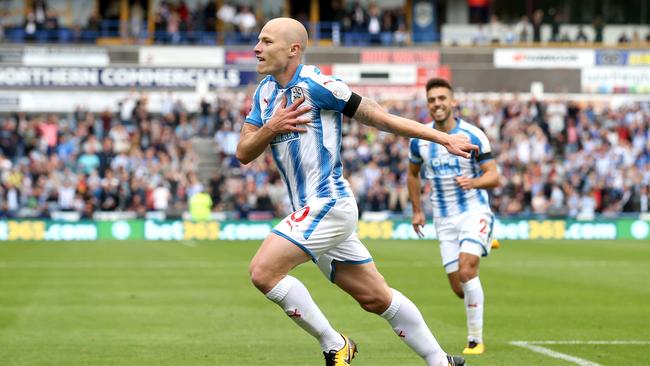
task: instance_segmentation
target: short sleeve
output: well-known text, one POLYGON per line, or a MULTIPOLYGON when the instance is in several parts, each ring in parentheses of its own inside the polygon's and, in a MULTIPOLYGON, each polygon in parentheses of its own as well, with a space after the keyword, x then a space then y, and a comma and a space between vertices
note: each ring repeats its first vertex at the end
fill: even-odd
POLYGON ((346 105, 352 95, 352 92, 346 83, 340 80, 330 76, 318 75, 310 80, 310 86, 309 91, 311 95, 313 103, 319 108, 325 110, 330 110, 339 112, 343 112, 346 105))
POLYGON ((253 96, 251 109, 246 117, 245 122, 253 125, 257 127, 262 127, 263 123, 261 116, 261 112, 259 100, 260 95, 261 83, 257 88, 253 96))
POLYGON ((472 140, 475 140, 479 143, 475 143, 479 146, 479 152, 477 158, 477 162, 482 163, 493 159, 491 150, 491 146, 487 137, 481 130, 472 140))
POLYGON ((419 139, 410 139, 409 157, 409 161, 414 164, 419 165, 423 164, 423 160, 420 153, 418 145, 419 145, 419 139))

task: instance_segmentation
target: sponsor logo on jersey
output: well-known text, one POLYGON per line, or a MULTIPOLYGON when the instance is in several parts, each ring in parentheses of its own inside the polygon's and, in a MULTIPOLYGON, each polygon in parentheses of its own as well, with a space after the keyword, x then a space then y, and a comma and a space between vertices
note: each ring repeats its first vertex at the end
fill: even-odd
POLYGON ((299 139, 299 133, 295 132, 290 132, 288 133, 280 134, 275 136, 271 142, 271 146, 272 145, 283 143, 290 141, 299 139))

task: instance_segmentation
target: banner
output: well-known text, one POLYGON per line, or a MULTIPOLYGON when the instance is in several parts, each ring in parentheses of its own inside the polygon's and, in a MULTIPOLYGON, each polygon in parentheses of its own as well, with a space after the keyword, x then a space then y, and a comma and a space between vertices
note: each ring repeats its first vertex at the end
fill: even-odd
MULTIPOLYGON (((158 241, 185 240, 190 241, 251 240, 262 241, 278 221, 210 221, 198 222, 175 220, 164 221, 148 220, 126 220, 94 222, 90 221, 68 222, 45 220, 0 220, 0 241, 93 241, 97 240, 122 241, 158 241)), ((503 240, 638 240, 650 242, 650 221, 626 218, 615 220, 587 221, 561 220, 531 220, 509 219, 497 220, 494 227, 496 238, 503 240)), ((390 240, 419 240, 413 229, 410 221, 359 221, 357 229, 357 234, 361 240, 373 239, 390 240)), ((425 240, 437 239, 434 226, 429 223, 424 228, 425 240)))
POLYGON ((438 67, 440 64, 440 52, 437 50, 429 50, 385 49, 362 49, 360 52, 360 64, 414 64, 419 66, 438 67))
POLYGON ((601 66, 650 66, 650 50, 628 50, 608 49, 596 50, 596 65, 601 66))
POLYGON ((255 54, 252 50, 246 51, 226 50, 225 57, 226 64, 233 65, 256 65, 258 61, 255 54))
POLYGON ((595 67, 591 68, 583 69, 581 73, 581 79, 582 91, 586 93, 605 93, 609 94, 614 93, 645 94, 650 94, 650 68, 644 67, 595 67))
POLYGON ((523 49, 510 48, 506 49, 495 49, 494 54, 494 67, 499 68, 530 69, 542 68, 540 69, 578 69, 586 67, 591 67, 595 65, 595 51, 592 49, 549 49, 545 48, 533 49, 523 49))
POLYGON ((242 86, 257 82, 257 73, 253 71, 242 71, 235 69, 157 68, 131 67, 108 68, 62 67, 33 68, 29 67, 0 67, 0 87, 60 87, 93 88, 101 87, 112 88, 135 88, 194 89, 200 83, 214 88, 242 86))
POLYGON ((22 58, 22 64, 26 66, 109 66, 110 61, 108 52, 105 48, 93 47, 57 47, 35 46, 28 46, 24 48, 22 58))
POLYGON ((412 38, 414 43, 423 43, 436 42, 440 40, 440 36, 437 29, 437 16, 436 12, 437 8, 436 0, 414 0, 412 10, 412 38))
MULTIPOLYGON (((374 84, 387 85, 416 85, 418 78, 418 68, 414 65, 372 64, 368 65, 356 64, 333 64, 331 71, 331 75, 338 77, 346 83, 354 85, 370 85, 374 84)), ((322 73, 326 71, 321 69, 322 73)))
POLYGON ((225 64, 224 48, 218 47, 180 46, 141 46, 138 51, 139 61, 140 65, 179 67, 219 67, 225 64))
POLYGON ((62 222, 38 220, 11 220, 7 221, 0 221, 0 241, 43 241, 69 241, 80 240, 91 241, 99 239, 99 237, 96 223, 90 221, 86 222, 62 222))

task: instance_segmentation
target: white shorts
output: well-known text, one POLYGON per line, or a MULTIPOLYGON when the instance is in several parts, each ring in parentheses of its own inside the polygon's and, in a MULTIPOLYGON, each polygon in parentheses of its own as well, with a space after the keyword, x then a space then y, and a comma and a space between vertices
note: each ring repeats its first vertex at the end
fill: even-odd
POLYGON ((434 223, 440 243, 440 248, 443 265, 447 273, 457 272, 459 267, 458 262, 460 252, 471 254, 481 257, 485 257, 489 254, 493 237, 494 215, 489 212, 483 212, 477 213, 471 212, 467 212, 462 214, 448 217, 435 219, 434 223))
POLYGON ((274 227, 272 232, 290 241, 309 255, 323 273, 334 283, 335 263, 360 264, 371 262, 372 258, 368 250, 359 240, 356 233, 358 214, 357 204, 353 197, 338 199, 318 199, 312 200, 305 206, 289 215, 274 227))

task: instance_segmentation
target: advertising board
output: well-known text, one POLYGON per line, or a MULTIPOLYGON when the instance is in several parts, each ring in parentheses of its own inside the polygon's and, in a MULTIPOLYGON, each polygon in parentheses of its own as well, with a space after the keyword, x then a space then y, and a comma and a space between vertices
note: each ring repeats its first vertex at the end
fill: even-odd
MULTIPOLYGON (((82 240, 86 241, 107 240, 132 241, 136 240, 155 241, 184 240, 198 241, 243 240, 263 240, 275 225, 277 221, 207 221, 199 222, 176 220, 163 221, 147 220, 90 221, 70 222, 43 220, 2 220, 0 224, 0 241, 61 241, 82 240)), ((641 240, 650 242, 650 221, 628 218, 592 221, 558 220, 554 219, 542 220, 508 219, 497 220, 494 228, 496 237, 502 240, 641 240)), ((360 239, 405 240, 418 239, 409 221, 387 221, 360 221, 356 230, 360 239)), ((433 225, 426 225, 423 230, 426 240, 437 239, 433 225)))

